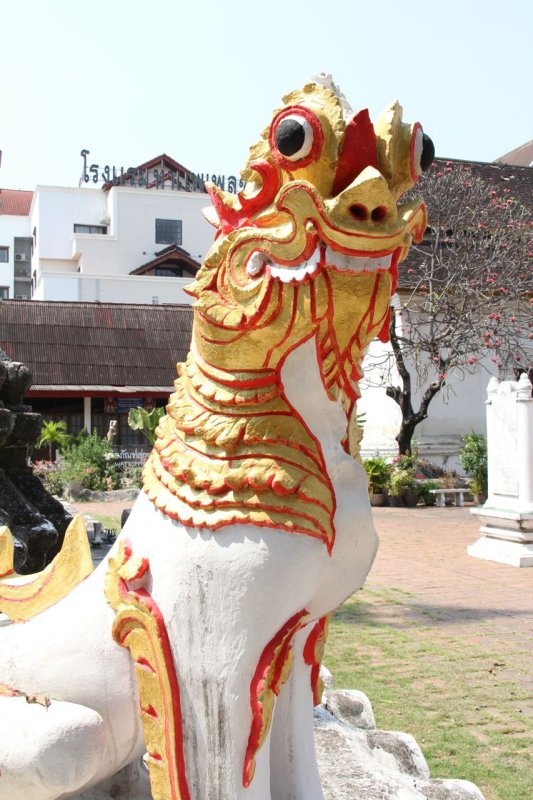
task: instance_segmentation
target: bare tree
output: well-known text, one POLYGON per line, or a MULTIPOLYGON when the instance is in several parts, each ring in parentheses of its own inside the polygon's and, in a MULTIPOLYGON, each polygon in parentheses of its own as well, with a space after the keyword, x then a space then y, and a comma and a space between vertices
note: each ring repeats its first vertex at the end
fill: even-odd
POLYGON ((392 380, 391 365, 383 362, 380 369, 387 393, 401 408, 402 422, 397 438, 400 453, 410 452, 415 427, 428 417, 430 402, 445 387, 450 387, 456 377, 478 370, 489 358, 505 376, 533 365, 533 276, 531 268, 531 213, 510 196, 510 191, 476 176, 467 166, 451 162, 440 162, 417 184, 417 194, 423 197, 428 208, 428 227, 423 243, 413 247, 407 260, 400 267, 401 300, 393 305, 390 328, 391 354, 401 385, 392 380), (418 410, 413 407, 414 389, 422 390, 418 410))

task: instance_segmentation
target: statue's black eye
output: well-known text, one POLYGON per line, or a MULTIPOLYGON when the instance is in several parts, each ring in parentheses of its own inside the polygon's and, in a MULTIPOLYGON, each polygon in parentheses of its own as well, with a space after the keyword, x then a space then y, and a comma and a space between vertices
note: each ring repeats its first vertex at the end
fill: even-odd
POLYGON ((304 117, 295 114, 286 116, 279 122, 275 132, 275 145, 280 154, 289 161, 297 161, 306 157, 311 151, 313 144, 313 129, 311 125, 304 117))
POLYGON ((434 145, 430 137, 423 133, 423 139, 422 152, 420 160, 420 164, 422 171, 427 171, 431 165, 434 159, 435 154, 435 150, 434 145))

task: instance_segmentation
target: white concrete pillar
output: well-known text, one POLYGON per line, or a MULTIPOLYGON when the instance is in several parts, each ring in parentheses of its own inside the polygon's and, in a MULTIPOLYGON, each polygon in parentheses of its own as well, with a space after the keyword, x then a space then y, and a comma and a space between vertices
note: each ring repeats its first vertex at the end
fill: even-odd
POLYGON ((89 434, 92 430, 91 404, 91 397, 84 397, 84 421, 83 426, 89 434))
POLYGON ((523 373, 518 383, 517 390, 517 420, 518 436, 517 440, 518 448, 517 456, 518 464, 519 492, 519 503, 522 511, 533 511, 533 406, 532 387, 527 375, 523 373))

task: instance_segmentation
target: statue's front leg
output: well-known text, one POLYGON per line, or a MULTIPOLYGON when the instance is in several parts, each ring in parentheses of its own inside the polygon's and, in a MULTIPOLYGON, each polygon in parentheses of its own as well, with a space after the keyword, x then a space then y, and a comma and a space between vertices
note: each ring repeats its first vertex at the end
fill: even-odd
MULTIPOLYGON (((270 721, 277 696, 290 671, 293 638, 310 617, 305 608, 330 561, 322 543, 303 536, 287 536, 275 531, 239 526, 222 530, 214 537, 207 533, 181 529, 179 525, 146 508, 147 517, 141 529, 158 529, 158 536, 149 539, 131 536, 132 559, 143 568, 147 588, 137 596, 161 616, 173 657, 177 688, 170 691, 170 701, 179 689, 179 711, 173 718, 180 719, 184 774, 190 800, 271 800, 270 749, 270 721)), ((141 716, 150 716, 150 729, 163 717, 163 705, 145 696, 140 686, 141 716)), ((145 653, 133 652, 145 682, 147 669, 160 675, 152 650, 145 653)), ((134 613, 118 606, 116 633, 122 641, 123 619, 130 631, 134 613)), ((161 745, 151 744, 147 736, 147 747, 159 764, 164 753, 161 745)), ((133 571, 119 568, 118 576, 127 574, 136 581, 133 571)))
POLYGON ((0 696, 0 800, 54 800, 69 792, 80 790, 91 780, 96 773, 105 750, 104 721, 96 711, 76 704, 23 695, 10 696, 0 696))
POLYGON ((319 664, 308 657, 310 637, 314 635, 315 623, 311 623, 296 634, 293 645, 294 659, 293 668, 289 679, 282 689, 275 708, 271 737, 271 755, 270 760, 272 800, 324 800, 316 760, 313 727, 313 718, 314 696, 313 690, 315 666, 317 670, 319 664))

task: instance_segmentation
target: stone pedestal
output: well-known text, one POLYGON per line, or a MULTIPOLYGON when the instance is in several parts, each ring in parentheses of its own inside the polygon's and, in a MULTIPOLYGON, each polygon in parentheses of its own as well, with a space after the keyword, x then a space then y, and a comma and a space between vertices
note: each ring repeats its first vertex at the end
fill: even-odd
POLYGON ((472 513, 479 515, 481 537, 467 549, 469 555, 521 567, 533 566, 533 406, 532 387, 527 375, 523 374, 518 382, 505 381, 500 383, 493 377, 488 385, 487 414, 487 433, 489 489, 488 498, 484 506, 472 509, 472 513))

